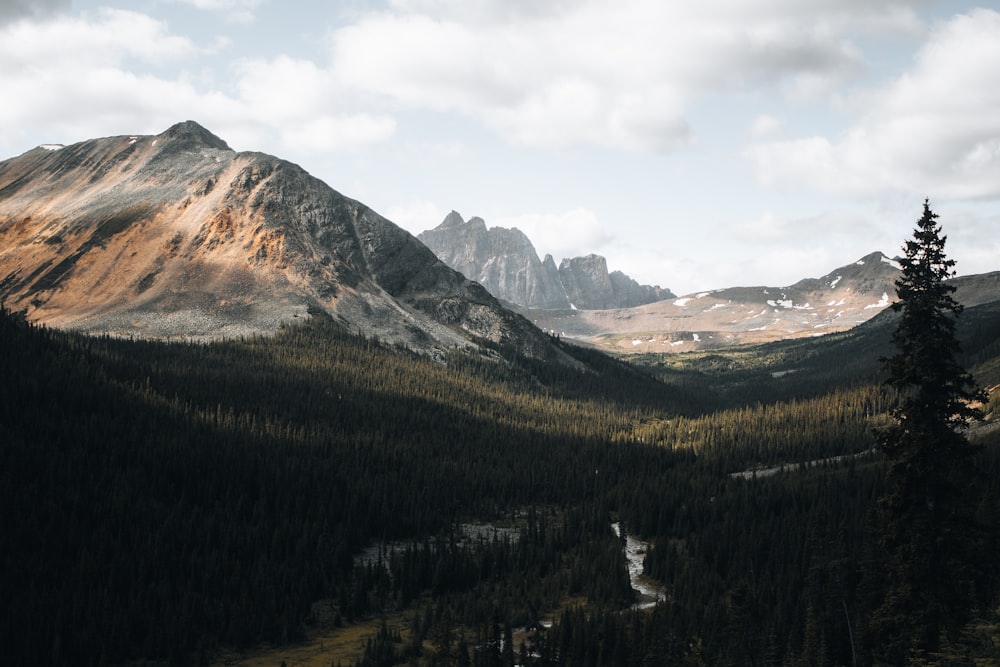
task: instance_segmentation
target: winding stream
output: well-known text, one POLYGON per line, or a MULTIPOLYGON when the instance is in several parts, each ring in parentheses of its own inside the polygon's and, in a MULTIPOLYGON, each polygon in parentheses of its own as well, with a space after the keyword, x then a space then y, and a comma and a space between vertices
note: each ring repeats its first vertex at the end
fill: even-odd
MULTIPOLYGON (((625 552, 628 563, 629 576, 632 587, 638 594, 638 599, 632 608, 643 609, 652 607, 666 599, 666 592, 664 588, 649 577, 644 575, 644 568, 643 561, 650 544, 627 533, 626 537, 625 552)), ((620 523, 616 522, 611 524, 616 536, 621 537, 620 523)))

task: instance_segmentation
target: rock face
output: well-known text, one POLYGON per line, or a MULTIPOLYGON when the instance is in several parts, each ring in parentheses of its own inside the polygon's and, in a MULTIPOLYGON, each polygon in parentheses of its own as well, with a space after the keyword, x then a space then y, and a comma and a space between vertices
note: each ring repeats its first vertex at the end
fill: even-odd
POLYGON ((631 307, 675 296, 670 291, 657 287, 643 286, 619 271, 609 274, 605 258, 595 255, 563 260, 558 269, 550 254, 540 261, 532 242, 520 230, 495 227, 488 229, 481 218, 473 217, 467 222, 454 210, 434 229, 422 232, 418 237, 446 264, 482 285, 496 297, 521 307, 531 309, 564 309, 568 308, 599 309, 631 307))
POLYGON ((206 129, 189 120, 155 136, 120 136, 87 141, 66 147, 42 146, 0 163, 0 298, 9 309, 24 310, 30 320, 57 327, 142 337, 214 338, 272 331, 318 307, 358 331, 421 350, 470 345, 480 340, 513 344, 528 353, 547 358, 561 355, 544 335, 519 316, 502 307, 486 290, 444 265, 415 238, 359 202, 347 198, 293 164, 261 153, 238 153, 206 129))
POLYGON ((417 237, 426 245, 447 265, 479 283, 495 296, 511 303, 534 308, 563 308, 569 306, 551 261, 547 265, 540 261, 530 239, 517 229, 492 228, 488 230, 482 218, 474 217, 467 222, 456 212, 451 212, 437 228, 423 232, 417 237))

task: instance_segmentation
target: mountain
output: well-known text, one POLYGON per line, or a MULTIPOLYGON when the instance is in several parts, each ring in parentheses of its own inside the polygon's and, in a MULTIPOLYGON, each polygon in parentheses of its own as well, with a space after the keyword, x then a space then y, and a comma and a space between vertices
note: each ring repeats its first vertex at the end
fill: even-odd
POLYGON ((880 252, 875 252, 816 279, 805 279, 786 287, 734 287, 698 293, 632 308, 601 310, 522 310, 539 327, 559 335, 587 342, 617 352, 655 352, 680 351, 817 335, 845 330, 869 319, 890 305, 895 293, 894 282, 899 272, 897 264, 880 252))
POLYGON ((449 266, 481 284, 499 299, 528 309, 593 309, 626 308, 675 297, 670 291, 659 287, 641 285, 618 270, 609 274, 605 258, 595 255, 562 260, 558 268, 550 254, 540 261, 532 243, 521 230, 493 227, 488 229, 481 218, 475 216, 466 222, 459 213, 452 211, 437 228, 419 233, 418 238, 449 266))
POLYGON ((353 330, 424 351, 485 341, 515 345, 527 353, 544 358, 560 357, 550 340, 521 317, 508 311, 486 290, 444 265, 414 237, 362 204, 340 194, 296 165, 260 152, 235 152, 221 139, 193 121, 180 123, 155 136, 118 136, 85 141, 69 146, 42 146, 0 163, 0 301, 36 322, 56 327, 121 336, 209 339, 270 332, 318 308, 353 330))
POLYGON ((515 304, 536 308, 566 308, 570 305, 551 256, 544 262, 539 259, 534 247, 526 235, 519 230, 496 227, 489 229, 481 218, 475 216, 466 223, 459 213, 452 211, 437 228, 419 233, 418 238, 444 262, 467 277, 478 282, 496 297, 515 304))

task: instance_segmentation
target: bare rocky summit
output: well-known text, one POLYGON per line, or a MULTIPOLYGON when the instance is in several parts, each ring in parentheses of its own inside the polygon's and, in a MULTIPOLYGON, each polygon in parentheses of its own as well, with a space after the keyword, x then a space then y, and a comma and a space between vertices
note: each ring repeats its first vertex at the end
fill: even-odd
POLYGON ((520 307, 532 309, 600 309, 632 307, 674 297, 668 289, 640 284, 619 271, 609 273, 605 258, 594 254, 583 257, 563 259, 558 268, 550 254, 540 260, 530 239, 521 230, 498 227, 487 228, 485 222, 477 216, 465 221, 459 213, 452 211, 438 227, 422 232, 418 236, 442 261, 469 278, 477 281, 497 298, 520 307))
POLYGON ((57 327, 123 336, 206 339, 271 332, 317 308, 357 331, 423 351, 487 341, 512 345, 542 358, 562 357, 547 336, 504 307, 482 287, 449 268, 414 237, 359 202, 343 196, 296 165, 265 154, 233 151, 223 140, 190 120, 155 136, 119 136, 86 141, 69 146, 42 146, 0 163, 0 298, 9 309, 24 310, 29 320, 57 327))
POLYGON ((518 229, 488 228, 480 217, 474 217, 466 222, 459 213, 452 211, 437 228, 419 233, 418 238, 449 266, 482 285, 493 295, 507 302, 534 308, 567 308, 569 304, 551 258, 546 263, 538 259, 536 251, 528 237, 518 229))

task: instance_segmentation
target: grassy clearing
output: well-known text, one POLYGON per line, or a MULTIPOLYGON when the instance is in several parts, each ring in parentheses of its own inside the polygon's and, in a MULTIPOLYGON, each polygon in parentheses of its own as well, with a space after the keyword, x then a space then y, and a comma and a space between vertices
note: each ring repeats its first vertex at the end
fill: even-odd
POLYGON ((309 639, 301 643, 278 647, 261 647, 252 651, 224 654, 212 663, 215 667, 278 667, 284 662, 287 667, 326 667, 352 664, 363 656, 367 639, 377 633, 384 617, 389 629, 399 631, 405 642, 409 635, 409 617, 404 611, 382 616, 346 626, 310 632, 309 639))

